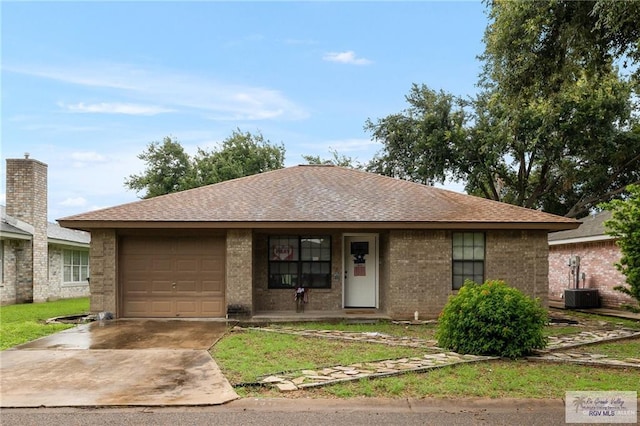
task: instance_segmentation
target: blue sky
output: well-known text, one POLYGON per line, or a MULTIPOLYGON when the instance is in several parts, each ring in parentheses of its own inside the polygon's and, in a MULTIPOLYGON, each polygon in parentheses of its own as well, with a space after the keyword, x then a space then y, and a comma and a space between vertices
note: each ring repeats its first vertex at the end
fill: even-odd
POLYGON ((137 200, 137 194, 124 187, 124 178, 144 170, 144 163, 136 157, 151 143, 173 135, 192 155, 198 148, 213 149, 236 129, 261 134, 272 142, 285 144, 287 166, 303 163, 302 155, 310 154, 328 157, 330 148, 366 163, 380 148, 363 129, 365 121, 401 111, 412 82, 461 95, 473 95, 481 65, 476 56, 483 52, 482 36, 487 22, 484 5, 477 2, 27 2, 2 2, 1 129, 2 182, 0 201, 4 205, 5 158, 21 158, 25 152, 49 165, 49 219, 137 200))

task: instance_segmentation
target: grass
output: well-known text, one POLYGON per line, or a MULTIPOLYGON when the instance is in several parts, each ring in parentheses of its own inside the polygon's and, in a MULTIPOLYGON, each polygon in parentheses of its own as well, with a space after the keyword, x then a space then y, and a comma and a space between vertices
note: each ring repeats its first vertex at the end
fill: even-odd
MULTIPOLYGON (((395 398, 445 397, 524 398, 562 398, 567 390, 624 390, 640 392, 638 369, 629 369, 522 361, 499 360, 497 361, 455 365, 420 373, 410 373, 393 377, 369 379, 298 391, 285 396, 295 398, 344 398, 373 396, 395 398)), ((232 384, 252 383, 260 376, 294 370, 311 369, 361 362, 423 355, 428 349, 401 348, 369 343, 296 336, 255 330, 244 330, 227 335, 212 348, 212 353, 225 375, 232 384)), ((384 322, 375 324, 349 324, 307 323, 285 324, 276 327, 291 327, 297 329, 329 329, 354 332, 378 332, 396 336, 409 336, 432 340, 436 329, 435 325, 405 325, 384 322)), ((599 353, 615 359, 637 358, 640 353, 640 338, 573 348, 571 352, 599 353)), ((640 322, 608 317, 585 316, 580 320, 591 327, 595 324, 605 328, 622 327, 640 329, 640 322)), ((276 389, 262 387, 237 387, 236 391, 243 397, 283 397, 276 389)), ((578 333, 585 330, 584 326, 550 326, 545 329, 545 335, 561 335, 578 333)))
POLYGON ((45 324, 47 319, 59 316, 81 314, 89 311, 89 298, 77 298, 60 300, 53 302, 0 306, 0 351, 71 327, 73 324, 45 324))
POLYGON ((363 361, 372 361, 423 355, 425 350, 403 347, 392 347, 381 344, 370 344, 320 338, 313 338, 266 332, 255 330, 247 330, 228 334, 212 348, 211 352, 230 382, 234 384, 255 382, 258 377, 263 375, 303 369, 311 369, 336 365, 346 365, 363 361))
POLYGON ((590 354, 600 354, 607 355, 608 358, 623 360, 629 358, 640 359, 640 338, 634 338, 636 339, 625 340, 614 342, 602 343, 595 345, 590 345, 572 349, 571 352, 578 352, 590 354))
MULTIPOLYGON (((404 375, 371 380, 365 379, 318 388, 303 390, 297 397, 303 398, 307 397, 318 398, 332 397, 345 398, 378 396, 394 398, 423 398, 427 397, 448 398, 476 397, 487 398, 515 398, 554 399, 564 397, 567 390, 617 390, 640 391, 640 382, 636 371, 615 369, 586 367, 577 365, 534 363, 521 361, 499 361, 451 366, 424 373, 409 373, 404 375)), ((267 391, 245 390, 245 396, 276 396, 271 390, 267 391)))

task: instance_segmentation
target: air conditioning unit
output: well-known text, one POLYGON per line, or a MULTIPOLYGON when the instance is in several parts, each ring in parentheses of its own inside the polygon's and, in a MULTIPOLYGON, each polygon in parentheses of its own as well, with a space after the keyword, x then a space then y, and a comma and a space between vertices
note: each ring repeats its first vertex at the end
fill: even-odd
POLYGON ((583 288, 579 288, 575 289, 565 289, 564 296, 565 304, 565 308, 573 309, 596 308, 600 307, 600 303, 599 294, 597 289, 583 288))

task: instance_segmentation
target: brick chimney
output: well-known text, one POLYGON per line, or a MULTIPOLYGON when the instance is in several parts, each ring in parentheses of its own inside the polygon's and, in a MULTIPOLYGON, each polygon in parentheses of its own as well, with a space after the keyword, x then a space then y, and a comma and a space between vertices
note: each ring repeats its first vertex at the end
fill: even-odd
POLYGON ((34 233, 32 241, 32 250, 24 250, 30 252, 21 254, 22 260, 18 266, 20 270, 16 291, 18 303, 31 301, 40 302, 47 300, 48 276, 48 249, 47 226, 47 164, 30 158, 27 152, 24 159, 6 159, 6 214, 34 226, 34 233))

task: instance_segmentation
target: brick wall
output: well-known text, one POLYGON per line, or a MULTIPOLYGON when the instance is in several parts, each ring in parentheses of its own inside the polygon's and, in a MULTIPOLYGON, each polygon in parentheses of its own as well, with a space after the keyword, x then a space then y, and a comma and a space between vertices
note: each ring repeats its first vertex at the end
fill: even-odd
POLYGON ((253 265, 252 253, 253 251, 253 238, 251 230, 244 229, 240 230, 228 230, 226 238, 226 290, 225 290, 227 306, 232 305, 241 305, 245 313, 253 313, 253 291, 252 287, 253 265))
POLYGON ((19 270, 25 275, 21 278, 21 272, 18 273, 18 280, 16 284, 16 303, 33 301, 38 302, 46 301, 48 296, 48 271, 47 206, 47 164, 28 158, 22 159, 6 159, 6 214, 34 226, 34 233, 31 243, 30 254, 24 253, 16 258, 19 270), (25 276, 30 276, 31 283, 26 280, 25 276))
POLYGON ((571 277, 568 262, 571 256, 576 255, 581 256, 580 275, 585 274, 585 280, 580 279, 580 287, 598 289, 602 307, 617 308, 624 304, 634 304, 634 299, 613 289, 616 286, 625 284, 625 276, 616 269, 614 264, 620 260, 620 252, 613 239, 602 241, 554 245, 549 247, 549 297, 556 299, 563 298, 565 288, 573 288, 575 284, 571 277))
POLYGON ((29 298, 31 294, 31 279, 30 275, 25 276, 24 272, 20 267, 25 261, 19 261, 23 251, 29 251, 31 246, 31 242, 26 240, 5 240, 2 245, 3 253, 3 277, 0 289, 0 303, 3 305, 16 303, 18 298, 24 299, 26 295, 19 295, 20 291, 26 290, 29 298), (24 284, 19 284, 24 280, 24 284))
POLYGON ((89 265, 90 263, 90 309, 92 313, 97 313, 105 311, 111 312, 118 316, 117 305, 117 238, 115 230, 107 229, 108 230, 97 229, 92 231, 89 265))
POLYGON ((389 234, 388 263, 388 285, 384 286, 382 291, 385 295, 386 312, 393 318, 406 319, 413 318, 414 312, 418 311, 421 318, 436 318, 452 292, 451 233, 447 231, 392 230, 389 234))
POLYGON ((498 279, 506 281, 508 285, 517 288, 529 296, 539 298, 543 306, 548 306, 548 235, 546 231, 505 230, 486 232, 486 262, 485 279, 498 279))

